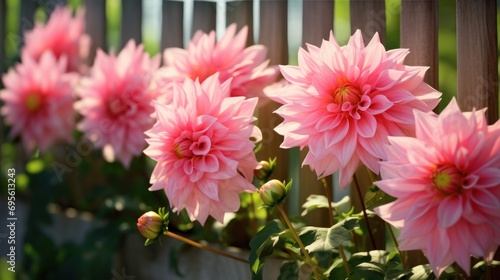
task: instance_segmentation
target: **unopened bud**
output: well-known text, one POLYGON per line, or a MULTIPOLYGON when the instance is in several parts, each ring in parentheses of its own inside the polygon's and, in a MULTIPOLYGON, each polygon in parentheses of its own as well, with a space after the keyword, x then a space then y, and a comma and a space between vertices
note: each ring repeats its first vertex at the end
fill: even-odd
POLYGON ((258 166, 257 167, 254 171, 254 176, 258 179, 262 181, 268 180, 275 168, 276 164, 276 158, 274 159, 269 159, 269 161, 260 161, 258 166))
POLYGON ((141 216, 138 220, 137 226, 141 234, 146 238, 152 240, 156 239, 162 233, 163 229, 163 223, 164 223, 163 219, 160 215, 153 211, 149 211, 141 216))
POLYGON ((259 194, 265 206, 272 207, 282 202, 287 195, 287 191, 286 187, 283 182, 279 181, 280 180, 273 179, 262 185, 259 190, 259 194))

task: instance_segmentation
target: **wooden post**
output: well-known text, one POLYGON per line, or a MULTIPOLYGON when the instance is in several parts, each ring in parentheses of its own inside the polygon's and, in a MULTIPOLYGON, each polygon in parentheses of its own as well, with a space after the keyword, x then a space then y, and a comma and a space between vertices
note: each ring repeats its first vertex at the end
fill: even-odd
POLYGON ((490 124, 498 120, 498 81, 497 36, 497 26, 496 13, 497 9, 495 0, 487 0, 475 2, 463 0, 457 0, 457 69, 458 91, 457 96, 458 102, 462 110, 471 111, 473 108, 480 109, 488 107, 487 114, 488 121, 490 124))
POLYGON ((44 2, 44 9, 47 15, 50 15, 55 9, 58 6, 66 5, 67 4, 67 0, 53 0, 44 2))
POLYGON ((89 60, 91 63, 94 59, 97 49, 100 48, 105 51, 107 50, 106 33, 106 0, 84 0, 85 8, 86 32, 91 38, 91 48, 89 56, 89 60))
MULTIPOLYGON (((287 23, 287 0, 261 0, 260 3, 259 43, 265 45, 268 49, 268 55, 271 65, 288 64, 287 23)), ((274 179, 289 181, 288 167, 289 163, 288 158, 288 150, 279 148, 284 138, 273 130, 283 120, 277 115, 272 112, 280 107, 278 103, 270 102, 258 110, 258 123, 263 135, 262 148, 257 155, 258 160, 265 160, 276 157, 279 158, 277 162, 278 166, 273 175, 274 179)))
POLYGON ((34 15, 35 11, 38 6, 38 4, 36 0, 27 0, 19 2, 21 3, 20 18, 19 39, 17 43, 18 43, 19 51, 24 44, 24 35, 26 31, 33 29, 34 25, 34 15))
POLYGON ((353 35, 357 28, 362 31, 364 41, 366 45, 376 32, 379 32, 380 41, 385 45, 386 37, 386 21, 385 0, 351 0, 350 3, 351 32, 353 35))
POLYGON ((120 39, 121 43, 121 47, 125 46, 130 39, 134 39, 137 45, 142 42, 142 0, 122 0, 121 3, 122 10, 121 31, 121 37, 120 39))
MULTIPOLYGON (((319 47, 323 39, 328 40, 330 32, 333 28, 334 3, 333 0, 304 0, 303 5, 303 19, 302 46, 305 47, 306 43, 314 45, 319 47)), ((300 197, 299 202, 301 206, 311 194, 322 194, 326 196, 323 184, 317 177, 316 173, 312 171, 309 166, 304 166, 299 172, 300 197)), ((317 209, 306 217, 309 224, 317 226, 330 227, 328 209, 317 209)), ((309 149, 305 149, 300 152, 300 164, 302 163, 309 149)), ((332 176, 327 176, 327 185, 332 187, 332 176)), ((330 188, 329 194, 333 194, 330 188)))
POLYGON ((227 25, 230 25, 232 23, 236 23, 239 31, 243 26, 248 26, 248 30, 247 45, 248 46, 252 45, 254 41, 253 35, 254 31, 253 26, 253 2, 250 0, 244 0, 242 1, 233 1, 227 2, 226 13, 227 25))
MULTIPOLYGON (((353 35, 357 28, 361 30, 365 44, 370 41, 375 33, 378 32, 382 44, 385 44, 386 38, 386 21, 385 0, 351 0, 350 4, 351 26, 351 32, 353 35)), ((371 241, 366 233, 363 237, 363 240, 359 240, 362 249, 366 250, 385 249, 386 241, 386 231, 385 222, 377 217, 367 220, 370 225, 374 237, 375 247, 371 244, 371 241)), ((366 169, 363 165, 355 174, 358 180, 361 193, 363 197, 372 183, 370 177, 366 171, 366 169)), ((351 185, 351 193, 350 197, 356 212, 360 212, 363 201, 358 198, 359 196, 353 182, 351 185)))
POLYGON ((167 0, 163 0, 162 5, 162 22, 161 41, 160 50, 163 52, 164 49, 170 47, 183 47, 183 27, 184 29, 183 20, 183 2, 167 0))
MULTIPOLYGON (((3 73, 5 68, 7 67, 6 60, 5 43, 6 33, 6 1, 4 0, 0 0, 0 73, 3 73)), ((1 87, 2 83, 0 80, 0 85, 1 87)))
MULTIPOLYGON (((400 22, 401 26, 400 35, 400 44, 402 48, 409 48, 410 52, 405 60, 405 64, 419 66, 430 66, 423 80, 436 89, 438 88, 438 4, 437 0, 424 0, 418 1, 406 0, 402 0, 401 5, 401 9, 400 22)), ((415 250, 407 252, 409 266, 412 267, 429 262, 420 250, 415 250)))
POLYGON ((201 30, 206 33, 210 32, 216 28, 216 3, 212 2, 198 1, 194 1, 193 19, 193 23, 191 33, 192 36, 196 31, 201 30))

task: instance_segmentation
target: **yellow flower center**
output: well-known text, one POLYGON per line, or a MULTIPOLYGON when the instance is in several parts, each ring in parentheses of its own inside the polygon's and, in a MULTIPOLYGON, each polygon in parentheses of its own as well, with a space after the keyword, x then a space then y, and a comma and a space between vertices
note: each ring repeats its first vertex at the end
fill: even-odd
POLYGON ((338 87, 335 90, 333 95, 334 99, 334 102, 339 105, 341 105, 346 102, 348 102, 354 105, 358 103, 360 101, 362 94, 359 88, 347 82, 342 84, 338 87))
POLYGON ((442 193, 446 195, 457 194, 461 193, 463 180, 463 175, 455 166, 451 165, 443 165, 436 167, 432 175, 432 182, 434 186, 442 193))
POLYGON ((30 93, 27 97, 25 101, 26 108, 27 108, 29 112, 35 112, 39 109, 42 102, 40 95, 36 93, 30 93))

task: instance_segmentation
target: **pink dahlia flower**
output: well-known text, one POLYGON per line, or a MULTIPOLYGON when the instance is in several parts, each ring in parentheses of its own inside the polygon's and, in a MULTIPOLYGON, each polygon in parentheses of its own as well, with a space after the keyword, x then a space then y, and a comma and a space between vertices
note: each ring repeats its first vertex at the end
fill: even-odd
POLYGON ((81 98, 74 106, 83 117, 83 120, 79 123, 78 128, 83 131, 89 139, 95 142, 96 147, 102 147, 105 159, 112 162, 117 158, 124 166, 128 167, 133 156, 141 154, 146 145, 144 131, 148 129, 154 124, 154 120, 150 115, 155 111, 151 101, 155 98, 146 90, 151 80, 152 74, 159 66, 160 56, 151 59, 144 51, 142 45, 137 46, 132 39, 117 56, 112 52, 109 56, 99 49, 89 77, 83 78, 78 93, 81 98))
POLYGON ((36 60, 40 58, 45 51, 51 51, 58 58, 64 55, 67 56, 68 62, 67 67, 67 71, 82 71, 88 55, 90 46, 90 37, 85 33, 85 23, 83 9, 77 12, 76 17, 72 17, 72 13, 69 7, 58 6, 53 12, 45 25, 38 22, 32 30, 26 32, 25 37, 25 44, 21 51, 25 55, 30 56, 36 60))
POLYGON ((22 59, 22 64, 18 64, 2 77, 5 88, 0 91, 0 98, 4 103, 1 112, 5 117, 5 122, 11 126, 9 137, 13 138, 20 135, 25 149, 29 153, 37 146, 43 153, 55 142, 59 140, 71 142, 75 113, 73 109, 73 88, 76 77, 72 74, 66 73, 66 58, 57 60, 52 53, 48 52, 42 55, 37 63, 32 57, 24 55, 22 59))
MULTIPOLYGON (((165 94, 170 92, 167 85, 172 81, 183 82, 185 78, 198 79, 201 83, 208 77, 219 72, 220 83, 232 78, 230 96, 263 97, 263 89, 275 81, 278 74, 277 68, 267 66, 270 61, 266 60, 267 50, 263 45, 255 45, 245 48, 247 38, 248 28, 244 27, 236 34, 236 24, 231 24, 227 29, 223 37, 217 42, 214 30, 207 35, 200 31, 196 32, 186 49, 174 48, 169 48, 164 51, 164 66, 160 70, 156 78, 158 90, 165 94)), ((166 99, 171 100, 167 95, 166 99)))
POLYGON ((396 197, 395 201, 375 209, 376 213, 385 220, 401 230, 400 241, 400 250, 422 250, 427 257, 434 272, 438 277, 446 267, 455 261, 470 275, 470 256, 481 257, 491 261, 500 241, 500 120, 491 126, 487 125, 484 110, 462 113, 454 98, 438 117, 428 115, 418 111, 414 111, 416 123, 416 138, 406 137, 389 137, 390 145, 386 145, 387 161, 381 162, 381 181, 375 182, 378 187, 389 195, 396 197))
POLYGON ((387 143, 387 136, 411 134, 414 129, 413 108, 429 113, 438 103, 441 94, 422 81, 427 67, 409 66, 403 65, 403 61, 408 52, 405 48, 386 51, 376 34, 365 48, 361 33, 358 29, 346 46, 340 47, 331 33, 328 41, 324 40, 320 48, 308 44, 308 51, 300 49, 298 55, 299 66, 281 66, 281 73, 291 83, 273 95, 272 99, 284 105, 275 111, 285 120, 274 129, 285 138, 281 148, 289 148, 297 146, 310 148, 302 164, 311 166, 319 177, 327 176, 339 170, 340 184, 344 188, 349 182, 361 162, 377 174, 379 170, 379 161, 383 154, 383 144, 387 143))
POLYGON ((239 194, 243 192, 253 192, 257 189, 251 184, 254 169, 259 165, 252 150, 256 144, 250 138, 260 141, 262 132, 251 123, 255 120, 253 114, 258 102, 256 98, 245 99, 244 97, 224 97, 229 94, 231 79, 221 84, 217 74, 208 78, 202 83, 186 78, 183 84, 173 83, 173 102, 167 105, 155 103, 157 122, 146 134, 149 147, 143 152, 157 162, 151 178, 151 190, 164 190, 171 204, 178 210, 186 209, 191 219, 204 224, 209 214, 222 223, 225 213, 238 210, 240 203, 239 194))

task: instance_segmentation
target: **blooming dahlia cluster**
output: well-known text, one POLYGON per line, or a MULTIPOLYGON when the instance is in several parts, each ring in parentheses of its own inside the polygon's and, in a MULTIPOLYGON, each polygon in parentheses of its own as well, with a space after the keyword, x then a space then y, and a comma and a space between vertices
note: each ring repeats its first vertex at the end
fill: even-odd
MULTIPOLYGON (((227 29, 223 37, 217 41, 214 30, 208 34, 198 31, 189 43, 187 49, 169 48, 164 51, 164 66, 158 72, 155 89, 167 95, 169 91, 168 86, 172 81, 183 82, 185 78, 197 79, 201 82, 217 72, 221 83, 232 78, 230 96, 263 97, 263 89, 275 81, 278 72, 276 67, 268 67, 269 62, 266 58, 267 50, 263 45, 255 45, 245 48, 247 38, 248 28, 244 26, 236 35, 236 24, 231 24, 227 29)), ((171 99, 170 95, 166 97, 167 101, 171 99)))
POLYGON ((422 81, 427 67, 407 66, 403 64, 403 60, 408 53, 408 49, 398 49, 386 51, 376 34, 365 48, 361 33, 358 29, 346 46, 340 47, 331 33, 328 41, 324 40, 320 48, 308 44, 308 51, 300 49, 298 55, 299 66, 281 66, 281 73, 291 83, 275 93, 272 98, 283 105, 276 112, 285 119, 275 130, 284 137, 281 148, 289 148, 297 146, 310 148, 302 164, 309 165, 321 178, 339 170, 340 185, 345 188, 361 162, 377 174, 379 170, 379 161, 383 154, 383 144, 387 143, 387 135, 406 135, 414 130, 413 108, 429 113, 438 103, 441 94, 422 81))
POLYGON ((159 66, 159 57, 151 58, 145 53, 142 45, 136 46, 134 41, 130 40, 117 56, 113 53, 108 55, 99 49, 89 77, 82 78, 81 86, 77 91, 81 99, 74 106, 83 117, 82 121, 78 124, 78 128, 83 131, 89 139, 95 143, 96 147, 102 147, 104 157, 109 161, 120 160, 124 166, 128 167, 133 156, 141 154, 146 145, 143 132, 153 126, 154 120, 151 115, 154 111, 152 101, 155 97, 146 90, 150 83, 152 74, 159 66))
POLYGON ((146 134, 149 145, 144 153, 157 162, 151 178, 151 190, 164 190, 171 204, 178 210, 186 209, 191 219, 204 224, 209 214, 222 223, 225 213, 238 210, 240 203, 239 194, 243 192, 253 192, 257 189, 251 184, 254 170, 258 165, 253 150, 255 144, 251 139, 261 140, 261 131, 251 123, 255 120, 253 115, 257 102, 257 98, 229 97, 231 79, 221 84, 217 74, 208 78, 202 83, 186 78, 182 84, 173 83, 172 103, 167 105, 155 103, 157 122, 146 134))
POLYGON ((379 188, 397 199, 393 202, 375 209, 378 215, 402 231, 400 237, 400 250, 422 250, 427 257, 435 274, 439 276, 446 267, 456 261, 469 275, 470 271, 470 256, 481 257, 491 261, 500 241, 500 121, 491 126, 487 126, 484 110, 462 113, 454 98, 438 117, 415 111, 416 127, 416 138, 408 137, 389 137, 390 145, 386 146, 387 160, 381 163, 381 172, 382 180, 375 183, 379 188))
POLYGON ((82 71, 84 63, 88 56, 90 45, 90 37, 85 33, 85 23, 83 10, 78 11, 76 17, 73 17, 70 7, 58 6, 52 13, 46 24, 43 24, 38 22, 32 30, 26 32, 25 37, 25 44, 22 49, 23 56, 29 56, 38 61, 44 52, 50 51, 58 58, 62 56, 66 56, 68 60, 67 71, 82 71))
POLYGON ((4 103, 1 112, 7 124, 11 125, 10 138, 20 135, 25 149, 29 153, 37 147, 44 153, 54 142, 60 140, 68 142, 72 141, 72 135, 75 113, 73 109, 73 89, 75 78, 74 74, 66 73, 66 58, 57 60, 51 52, 45 52, 37 62, 31 56, 22 55, 22 63, 17 65, 2 77, 5 88, 0 91, 0 98, 4 103))

